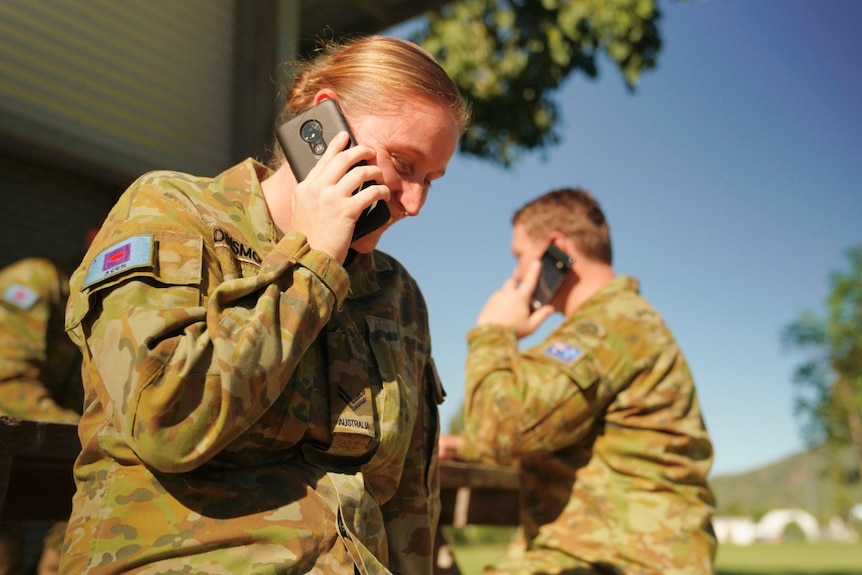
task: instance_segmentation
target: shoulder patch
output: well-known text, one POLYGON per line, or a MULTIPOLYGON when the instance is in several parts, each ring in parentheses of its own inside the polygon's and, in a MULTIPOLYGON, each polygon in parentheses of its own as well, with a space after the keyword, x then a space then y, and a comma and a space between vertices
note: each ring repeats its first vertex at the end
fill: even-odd
POLYGON ((573 346, 560 341, 551 343, 544 351, 544 354, 566 364, 571 364, 582 355, 582 350, 573 346))
POLYGON ((28 310, 39 300, 39 294, 32 289, 24 285, 16 283, 11 283, 4 291, 2 295, 2 300, 22 310, 28 310))
POLYGON ((151 235, 136 235, 123 240, 110 246, 99 253, 90 264, 83 287, 87 287, 97 282, 117 274, 125 270, 153 265, 153 239, 151 235))

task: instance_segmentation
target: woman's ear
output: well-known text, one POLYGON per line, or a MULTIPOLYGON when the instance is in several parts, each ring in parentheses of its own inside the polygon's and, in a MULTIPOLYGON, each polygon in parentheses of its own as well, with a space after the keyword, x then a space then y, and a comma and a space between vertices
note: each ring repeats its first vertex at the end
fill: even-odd
POLYGON ((317 92, 313 100, 313 104, 316 105, 325 100, 329 99, 337 101, 336 95, 334 91, 328 88, 324 88, 317 92))

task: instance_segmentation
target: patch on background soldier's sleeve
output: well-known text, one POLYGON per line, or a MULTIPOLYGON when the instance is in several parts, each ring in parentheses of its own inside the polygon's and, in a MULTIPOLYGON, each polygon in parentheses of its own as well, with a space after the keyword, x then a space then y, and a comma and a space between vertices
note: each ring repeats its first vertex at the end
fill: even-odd
POLYGON ((4 291, 2 296, 2 300, 22 310, 28 310, 39 300, 39 294, 30 288, 21 284, 13 283, 8 286, 4 291))
POLYGON ((136 235, 116 243, 99 253, 90 264, 84 283, 85 288, 97 282, 117 274, 125 270, 153 265, 153 239, 151 235, 136 235))
POLYGON ((544 352, 546 355, 566 364, 570 364, 582 355, 582 351, 578 348, 563 342, 557 341, 549 345, 544 352))

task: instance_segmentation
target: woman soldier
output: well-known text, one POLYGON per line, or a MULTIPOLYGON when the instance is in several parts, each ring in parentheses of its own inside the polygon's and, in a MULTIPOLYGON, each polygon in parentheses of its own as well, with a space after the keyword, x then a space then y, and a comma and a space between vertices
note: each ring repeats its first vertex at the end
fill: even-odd
POLYGON ((402 218, 419 214, 432 181, 443 175, 469 117, 454 83, 425 51, 402 39, 374 36, 330 47, 301 68, 287 98, 286 117, 329 99, 339 104, 358 144, 349 148, 345 132, 333 137, 316 166, 301 182, 281 157, 271 169, 249 159, 211 179, 166 171, 144 174, 118 199, 73 279, 65 327, 84 354, 85 407, 79 429, 83 450, 74 467, 77 486, 61 564, 61 573, 224 573, 431 574, 432 546, 439 506, 436 473, 437 406, 442 396, 432 359, 426 308, 417 284, 396 260, 374 249, 383 232, 402 218), (384 226, 354 241, 351 234, 361 211, 383 201, 392 215, 384 226), (361 182, 377 182, 353 195, 361 182))

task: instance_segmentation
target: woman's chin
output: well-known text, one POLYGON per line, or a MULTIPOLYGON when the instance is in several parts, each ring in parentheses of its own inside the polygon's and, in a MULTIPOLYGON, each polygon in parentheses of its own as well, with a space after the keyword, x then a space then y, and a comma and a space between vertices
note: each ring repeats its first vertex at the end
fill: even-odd
POLYGON ((350 246, 354 251, 361 253, 369 253, 375 249, 383 233, 388 226, 384 226, 383 228, 374 231, 354 241, 350 246))

